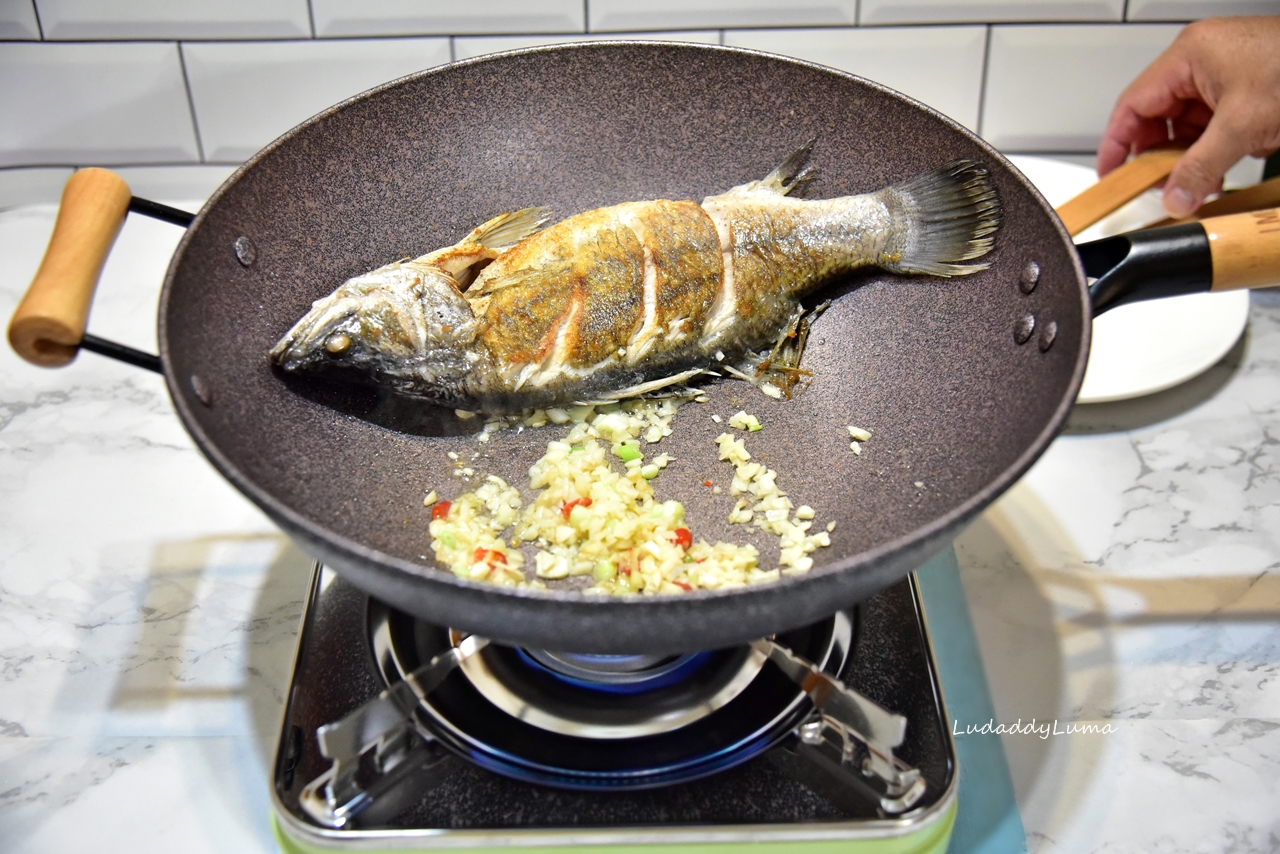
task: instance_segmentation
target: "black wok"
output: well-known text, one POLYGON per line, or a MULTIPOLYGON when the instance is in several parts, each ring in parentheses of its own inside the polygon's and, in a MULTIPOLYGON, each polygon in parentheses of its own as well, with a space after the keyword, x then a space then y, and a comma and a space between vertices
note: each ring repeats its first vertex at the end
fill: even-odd
MULTIPOLYGON (((806 63, 736 49, 652 43, 596 43, 518 52, 446 66, 390 83, 317 116, 267 147, 224 184, 196 217, 171 263, 159 305, 161 362, 176 409, 196 442, 218 469, 307 550, 372 594, 426 620, 529 646, 595 652, 654 652, 716 647, 797 627, 878 591, 937 552, 1030 466, 1061 427, 1079 388, 1086 360, 1091 312, 1087 281, 1070 239, 1045 201, 996 151, 952 121, 875 83, 806 63), (672 596, 591 598, 571 589, 513 590, 459 580, 429 559, 427 489, 449 497, 472 486, 451 475, 450 450, 478 472, 526 485, 527 469, 559 430, 505 431, 478 445, 478 422, 362 388, 283 378, 270 368, 266 351, 312 302, 354 274, 452 242, 499 211, 546 204, 560 216, 619 201, 658 197, 695 199, 762 176, 798 145, 815 135, 817 176, 804 194, 825 198, 876 189, 963 156, 989 165, 1004 211, 989 270, 965 279, 899 278, 872 270, 832 290, 835 302, 816 324, 805 360, 814 381, 791 401, 771 401, 740 381, 710 384, 710 403, 686 405, 661 448, 678 459, 658 480, 659 495, 684 501, 696 537, 743 542, 750 535, 724 521, 733 500, 701 486, 705 478, 727 483, 730 470, 715 460, 713 412, 725 417, 745 407, 765 426, 747 440, 752 453, 780 473, 779 485, 837 527, 809 574, 750 588, 672 596), (861 457, 848 450, 849 423, 874 431, 861 457)), ((765 565, 777 550, 760 537, 765 565)))

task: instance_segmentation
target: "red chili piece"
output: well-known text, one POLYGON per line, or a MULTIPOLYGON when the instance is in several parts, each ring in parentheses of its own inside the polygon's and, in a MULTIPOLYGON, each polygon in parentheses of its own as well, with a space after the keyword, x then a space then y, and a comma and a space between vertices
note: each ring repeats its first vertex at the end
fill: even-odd
POLYGON ((678 579, 673 581, 675 585, 687 591, 693 591, 693 586, 686 581, 682 579, 678 579))
POLYGON ((501 563, 505 565, 507 562, 506 555, 499 551, 477 547, 473 555, 473 562, 482 562, 487 563, 491 568, 496 563, 501 563))
POLYGON ((574 499, 563 504, 561 510, 563 517, 567 520, 570 516, 572 509, 577 506, 589 507, 593 503, 590 497, 574 499))
POLYGON ((712 487, 714 483, 710 480, 706 480, 702 483, 704 487, 712 487))
POLYGON ((686 550, 693 544, 691 532, 686 528, 682 527, 674 530, 674 540, 675 544, 686 550))
POLYGON ((432 508, 431 513, 431 517, 433 521, 446 518, 451 508, 451 501, 438 501, 432 508))

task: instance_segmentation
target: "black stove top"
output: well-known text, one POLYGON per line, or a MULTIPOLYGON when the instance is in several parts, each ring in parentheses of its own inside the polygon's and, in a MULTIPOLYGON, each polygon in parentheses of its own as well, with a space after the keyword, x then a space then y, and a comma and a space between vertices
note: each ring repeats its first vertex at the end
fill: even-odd
POLYGON ((278 752, 274 784, 277 812, 296 828, 468 831, 542 828, 821 826, 854 820, 904 819, 935 811, 954 797, 955 758, 913 577, 821 623, 779 636, 768 659, 753 646, 636 663, 619 656, 608 661, 462 642, 465 636, 422 623, 370 598, 327 569, 318 568, 307 607, 278 752), (804 675, 812 686, 819 671, 907 721, 891 760, 914 776, 910 793, 894 800, 868 770, 873 758, 864 743, 822 723, 812 698, 784 673, 793 653, 816 666, 804 675), (356 719, 367 735, 369 702, 397 696, 390 683, 416 707, 400 728, 386 727, 374 749, 336 778, 332 760, 356 719), (356 808, 339 820, 317 820, 317 784, 329 775, 328 797, 350 796, 356 808), (439 672, 420 697, 405 691, 404 677, 446 654, 463 663, 439 672), (347 728, 324 727, 347 719, 347 728), (504 687, 489 686, 487 673, 504 687))

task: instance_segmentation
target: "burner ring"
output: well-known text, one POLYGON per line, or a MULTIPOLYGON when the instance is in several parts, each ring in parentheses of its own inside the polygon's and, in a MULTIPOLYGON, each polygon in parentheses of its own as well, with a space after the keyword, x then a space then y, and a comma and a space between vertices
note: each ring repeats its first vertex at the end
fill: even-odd
MULTIPOLYGON (((757 676, 766 657, 751 647, 667 657, 635 656, 595 656, 590 659, 622 659, 600 662, 600 669, 588 669, 577 662, 593 663, 588 657, 489 645, 478 654, 464 658, 459 668, 483 697, 514 718, 546 731, 583 738, 611 740, 634 738, 676 731, 717 711, 738 696, 757 676)), ((451 631, 450 639, 454 646, 465 636, 451 631)))
MULTIPOLYGON (((681 726, 606 739, 578 728, 571 733, 542 728, 505 710, 484 695, 459 667, 420 702, 415 724, 423 735, 477 765, 506 777, 567 789, 632 791, 691 781, 746 762, 792 732, 812 711, 812 701, 780 668, 749 663, 752 647, 746 646, 694 654, 691 680, 713 696, 742 672, 754 668, 754 678, 725 692, 735 695, 705 714, 694 715, 681 726)), ((476 655, 499 680, 515 674, 522 690, 550 692, 559 702, 582 701, 594 711, 569 711, 571 715, 611 726, 632 725, 653 728, 653 722, 633 712, 639 705, 650 719, 671 708, 689 708, 682 684, 622 693, 605 690, 597 679, 584 687, 534 661, 527 652, 491 643, 476 655)), ((452 646, 451 634, 370 599, 367 627, 375 658, 387 685, 401 680, 409 672, 452 646)), ((847 611, 775 638, 777 642, 815 663, 832 675, 838 675, 850 655, 855 612, 847 611)), ((639 669, 661 670, 668 661, 640 662, 639 669)))
POLYGON ((649 654, 627 655, 604 655, 581 653, 568 653, 522 649, 522 653, 534 663, 579 685, 617 693, 632 693, 671 683, 693 669, 706 653, 697 653, 664 656, 649 654))

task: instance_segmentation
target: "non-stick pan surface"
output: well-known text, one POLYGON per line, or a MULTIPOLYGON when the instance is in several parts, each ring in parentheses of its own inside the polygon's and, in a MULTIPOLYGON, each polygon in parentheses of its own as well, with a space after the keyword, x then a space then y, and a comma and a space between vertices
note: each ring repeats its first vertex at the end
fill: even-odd
POLYGON ((161 294, 160 342, 167 379, 181 418, 214 464, 302 545, 371 593, 428 620, 531 646, 601 652, 642 652, 715 647, 795 627, 872 594, 945 546, 964 524, 1019 477, 1059 430, 1081 381, 1088 343, 1089 305, 1084 279, 1067 235, 1039 194, 997 153, 959 125, 876 84, 814 65, 746 51, 693 45, 598 43, 519 52, 457 64, 405 78, 340 105, 299 127, 254 157, 207 204, 179 248, 161 294), (705 479, 727 484, 732 471, 715 459, 714 437, 725 428, 709 418, 747 408, 765 425, 748 439, 749 451, 778 472, 781 488, 837 526, 809 574, 747 589, 614 599, 565 590, 519 591, 459 580, 431 561, 423 496, 432 487, 448 498, 474 485, 452 475, 451 450, 476 471, 527 486, 527 468, 562 429, 506 431, 482 446, 473 438, 479 423, 362 388, 282 377, 268 365, 268 348, 316 299, 353 274, 448 244, 500 211, 546 204, 559 216, 621 201, 651 198, 695 199, 762 176, 811 136, 818 173, 803 195, 828 197, 874 190, 963 156, 990 166, 1004 211, 990 270, 962 279, 901 278, 871 270, 832 289, 836 301, 815 327, 806 357, 813 384, 793 401, 771 401, 740 380, 713 383, 709 403, 686 405, 661 447, 677 459, 656 482, 659 496, 684 501, 695 537, 758 543, 766 565, 776 557, 776 539, 725 521, 733 499, 701 486, 705 479), (874 431, 861 457, 848 450, 848 424, 874 431))

